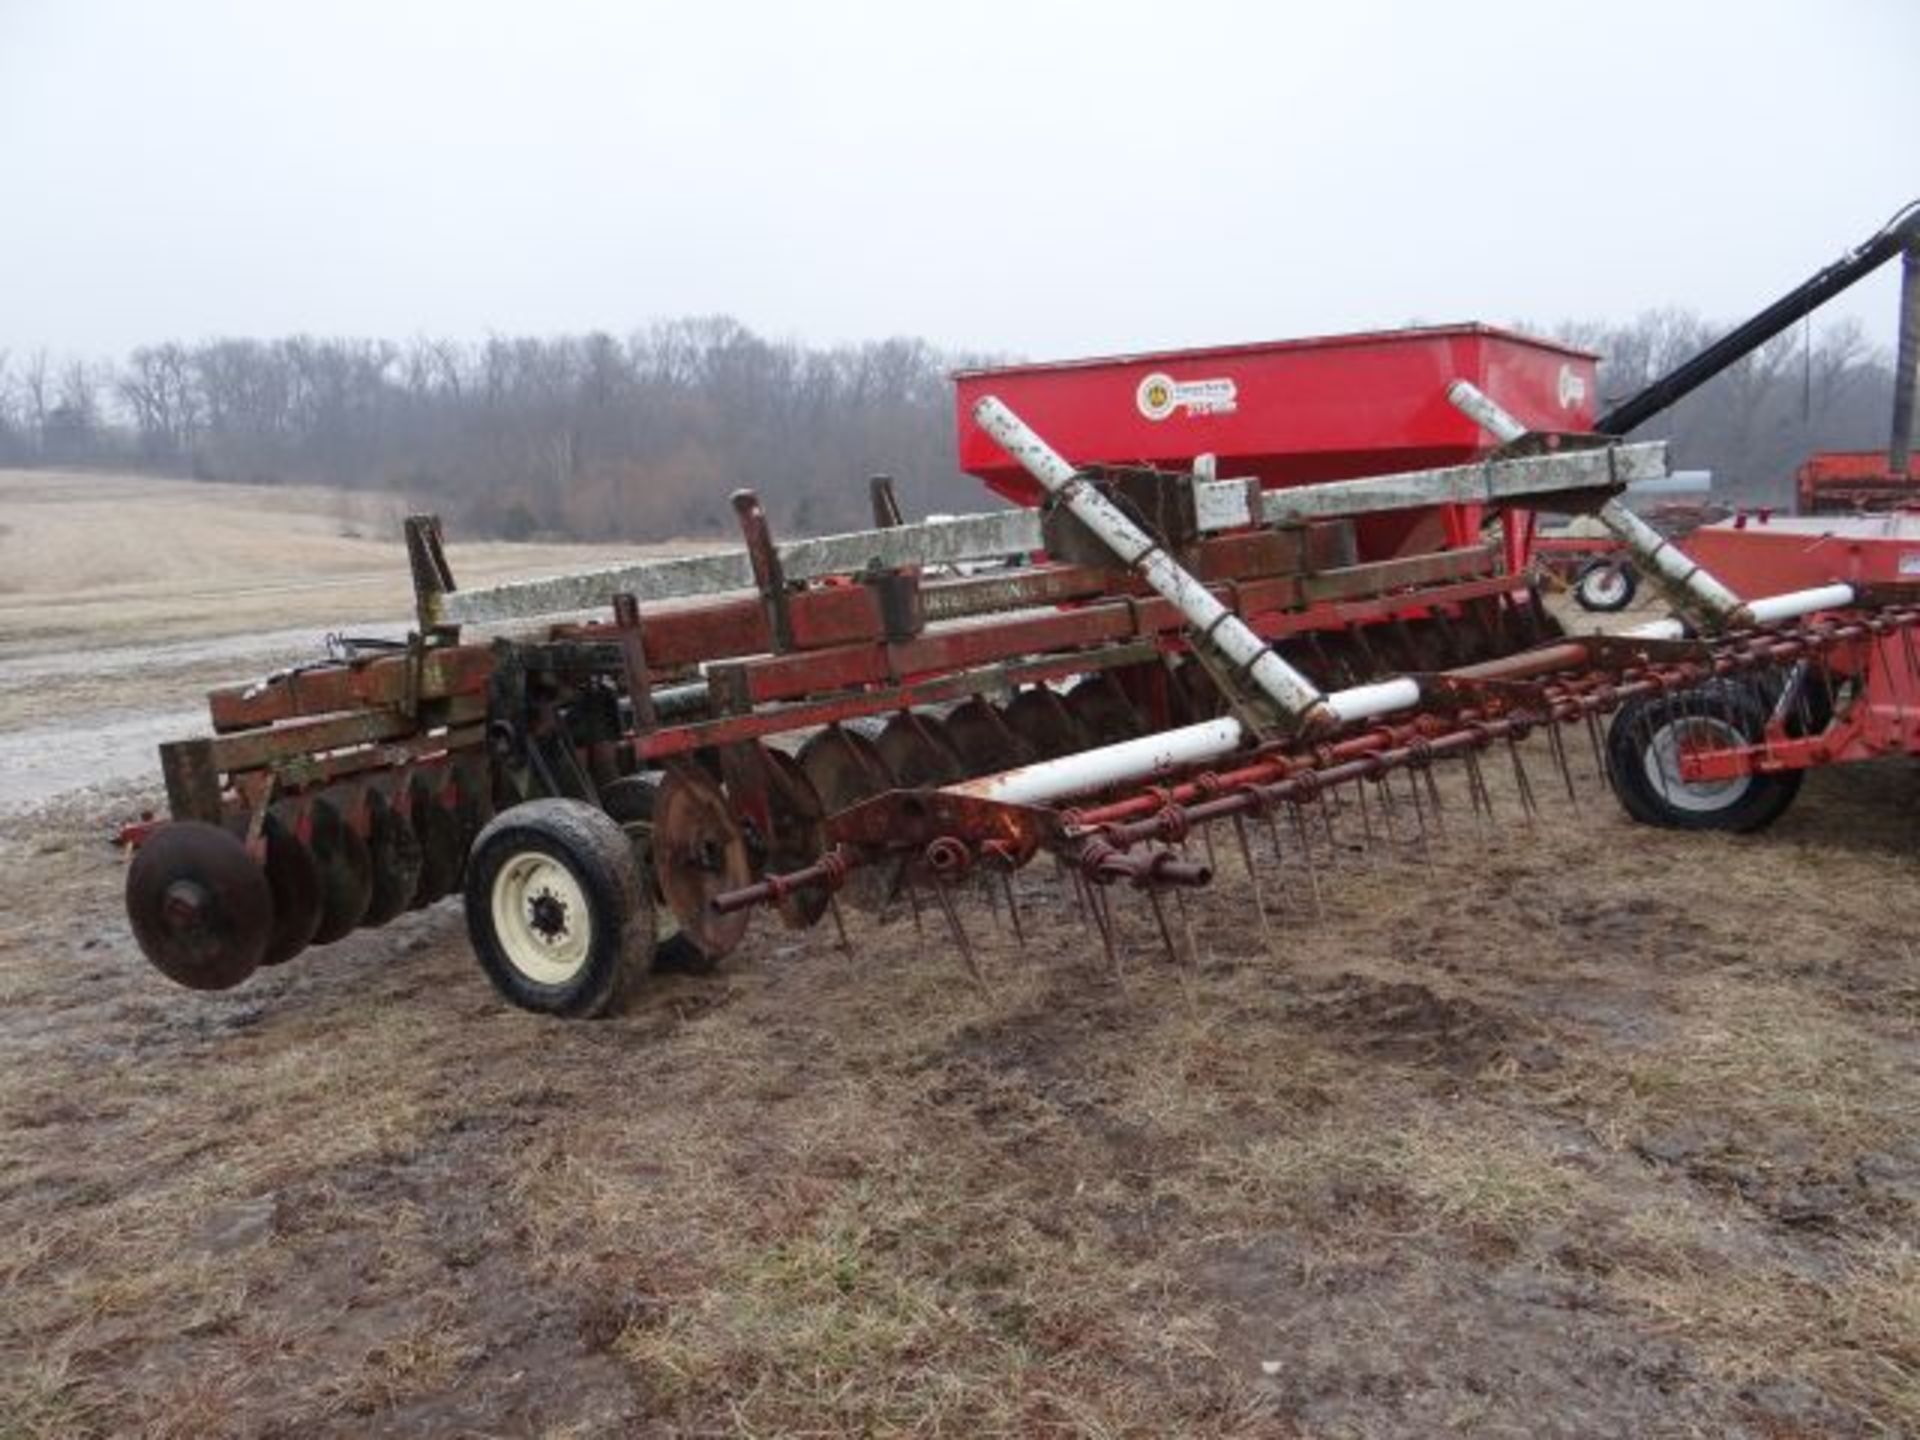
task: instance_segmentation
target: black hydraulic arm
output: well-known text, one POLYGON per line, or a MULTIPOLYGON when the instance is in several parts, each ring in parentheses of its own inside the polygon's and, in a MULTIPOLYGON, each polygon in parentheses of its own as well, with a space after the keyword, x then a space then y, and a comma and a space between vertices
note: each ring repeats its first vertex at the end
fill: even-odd
POLYGON ((1664 410, 1839 293, 1907 249, 1920 244, 1920 200, 1905 206, 1878 232, 1710 346, 1597 419, 1595 432, 1622 436, 1664 410))

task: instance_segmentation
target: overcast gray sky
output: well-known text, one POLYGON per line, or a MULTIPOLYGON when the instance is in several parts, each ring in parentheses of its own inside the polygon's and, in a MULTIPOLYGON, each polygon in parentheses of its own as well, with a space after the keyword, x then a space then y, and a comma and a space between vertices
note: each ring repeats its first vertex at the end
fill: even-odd
MULTIPOLYGON (((627 329, 658 317, 724 311, 771 335, 823 342, 913 333, 947 346, 1038 357, 1456 319, 1620 317, 1670 302, 1737 318, 1863 237, 1920 189, 1920 4, 1913 0, 1249 4, 1167 3, 568 3, 0 0, 0 346, 104 354, 157 338, 297 332, 405 336, 627 329)), ((1884 273, 1840 303, 1890 344, 1893 278, 1884 273)))

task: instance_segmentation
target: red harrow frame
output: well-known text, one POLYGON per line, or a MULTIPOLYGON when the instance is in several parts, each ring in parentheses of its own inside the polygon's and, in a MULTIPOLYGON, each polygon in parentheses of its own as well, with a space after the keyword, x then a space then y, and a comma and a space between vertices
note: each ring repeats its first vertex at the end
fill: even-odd
MULTIPOLYGON (((1120 882, 1158 898, 1211 878, 1188 838, 1227 823, 1251 872, 1260 848, 1294 857, 1311 892, 1341 791, 1368 834, 1420 845, 1445 826, 1439 769, 1464 777, 1467 804, 1490 807, 1482 766, 1501 751, 1530 810, 1529 753, 1574 783, 1564 728, 1583 729, 1630 810, 1677 824, 1715 809, 1673 804, 1718 785, 1764 792, 1778 750, 1850 715, 1867 656, 1911 655, 1920 588, 1825 577, 1746 603, 1617 501, 1626 484, 1666 473, 1663 445, 1621 443, 1564 379, 1544 391, 1518 366, 1470 365, 1471 378, 1404 363, 1384 408, 1402 418, 1373 447, 1271 432, 1257 386, 1169 373, 1192 357, 1147 357, 1069 373, 1072 386, 1117 377, 1148 423, 1190 410, 1189 467, 1069 464, 993 392, 993 376, 962 378, 970 444, 1041 501, 1039 508, 904 525, 887 481, 873 482, 873 530, 778 544, 753 493, 735 495, 742 549, 469 592, 457 589, 433 518, 407 522, 418 623, 408 642, 212 693, 212 736, 161 747, 171 821, 134 827, 128 917, 147 958, 179 983, 214 989, 459 890, 477 958, 501 993, 529 1010, 598 1014, 656 964, 704 969, 738 947, 760 906, 797 929, 841 918, 840 905, 939 909, 979 979, 953 900, 958 886, 986 883, 1020 917, 1014 875, 1044 851, 1056 860, 1115 958, 1105 893, 1120 882), (1680 615, 1618 638, 1564 639, 1525 581, 1527 518, 1532 507, 1594 510, 1680 615), (475 641, 474 628, 544 617, 540 630, 475 641), (1579 422, 1571 431, 1539 426, 1549 395, 1579 422), (1244 431, 1218 429, 1230 394, 1252 419, 1244 431), (1218 480, 1200 444, 1248 477, 1218 480)), ((1916 216, 1846 257, 1853 279, 1908 242, 1916 216)), ((1435 344, 1524 342, 1481 330, 1411 336, 1429 361, 1435 344)), ((1365 365, 1409 337, 1360 337, 1338 360, 1365 365)), ((1720 807, 1715 823, 1763 823, 1768 802, 1720 807)))

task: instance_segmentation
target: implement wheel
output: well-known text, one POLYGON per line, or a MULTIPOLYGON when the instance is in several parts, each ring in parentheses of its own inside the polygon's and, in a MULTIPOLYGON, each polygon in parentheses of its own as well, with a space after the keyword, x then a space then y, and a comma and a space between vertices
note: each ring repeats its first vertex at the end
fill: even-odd
POLYGON ((1761 696, 1745 685, 1717 681, 1690 691, 1639 698, 1622 707, 1611 723, 1607 739, 1608 775, 1625 811, 1638 822, 1675 829, 1754 832, 1774 822, 1788 808, 1802 784, 1803 771, 1753 772, 1723 780, 1690 782, 1681 777, 1681 755, 1688 750, 1737 748, 1761 743, 1769 713, 1761 696))
POLYGON ((653 907, 626 833, 609 816, 589 805, 569 799, 541 799, 515 806, 494 818, 479 834, 468 861, 464 892, 465 912, 472 946, 484 972, 503 997, 529 1011, 577 1018, 601 1014, 617 1004, 626 977, 646 970, 654 942, 653 907))
POLYGON ((1637 592, 1638 578, 1632 566, 1624 561, 1597 557, 1583 565, 1578 572, 1572 586, 1573 599, 1586 611, 1598 613, 1611 613, 1623 610, 1631 604, 1637 592))

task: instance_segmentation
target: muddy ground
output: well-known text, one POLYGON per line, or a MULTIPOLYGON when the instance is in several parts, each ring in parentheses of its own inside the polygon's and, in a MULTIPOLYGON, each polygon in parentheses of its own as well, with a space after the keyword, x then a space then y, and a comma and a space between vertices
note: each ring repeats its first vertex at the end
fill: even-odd
MULTIPOLYGON (((158 794, 144 776, 0 816, 0 1294, 0 1436, 640 1435, 1853 1436, 1920 1432, 1920 1048, 1915 772, 1904 763, 1817 774, 1777 828, 1754 839, 1692 838, 1629 826, 1589 777, 1576 807, 1549 794, 1544 747, 1531 764, 1546 811, 1530 828, 1497 771, 1498 826, 1477 827, 1454 780, 1444 843, 1364 849, 1353 809, 1313 869, 1264 860, 1270 943, 1228 830, 1216 890, 1171 915, 1181 963, 1168 958, 1144 903, 1119 901, 1122 980, 1045 865, 1021 876, 1022 948, 975 894, 960 909, 992 994, 971 987, 943 924, 851 914, 852 951, 763 923, 715 978, 663 978, 619 1019, 547 1023, 503 1006, 467 956, 457 905, 448 901, 212 996, 175 990, 146 968, 122 927, 111 825, 158 794)), ((88 682, 56 670, 33 679, 36 707, 88 682)))

